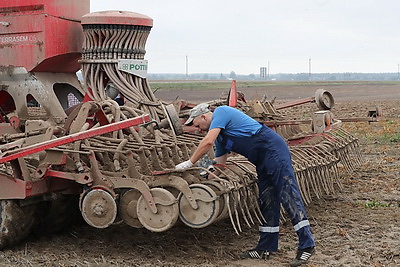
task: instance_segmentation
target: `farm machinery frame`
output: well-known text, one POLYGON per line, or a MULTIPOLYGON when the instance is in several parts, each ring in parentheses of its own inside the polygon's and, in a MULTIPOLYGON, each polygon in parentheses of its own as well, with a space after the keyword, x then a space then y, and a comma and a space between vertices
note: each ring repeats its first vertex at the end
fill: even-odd
MULTIPOLYGON (((155 97, 146 77, 147 62, 144 58, 146 41, 154 22, 146 15, 123 11, 108 11, 89 13, 89 0, 10 0, 0 4, 0 214, 0 248, 14 245, 36 229, 56 231, 71 223, 72 213, 77 212, 90 226, 104 229, 119 220, 130 226, 160 232, 170 229, 180 220, 189 227, 202 228, 226 218, 230 219, 236 233, 241 233, 243 225, 251 226, 264 220, 259 210, 255 167, 241 156, 231 155, 226 166, 212 166, 221 170, 221 175, 215 176, 209 167, 212 163, 213 153, 208 153, 198 166, 185 170, 175 170, 176 163, 187 160, 203 136, 197 129, 181 125, 195 104, 179 100, 169 103, 155 97), (76 72, 81 69, 83 77, 83 84, 77 79, 76 72)), ((294 167, 305 203, 310 203, 313 198, 332 193, 340 184, 338 165, 343 165, 347 171, 353 170, 361 161, 356 138, 341 128, 341 121, 334 118, 330 110, 334 103, 332 95, 321 88, 312 98, 276 106, 266 99, 247 101, 242 93, 238 92, 234 81, 227 97, 209 101, 211 109, 223 104, 235 107, 277 131, 289 143, 294 167), (278 110, 314 101, 320 110, 315 113, 312 121, 287 120, 278 110), (306 123, 314 129, 305 130, 301 125, 306 123)))

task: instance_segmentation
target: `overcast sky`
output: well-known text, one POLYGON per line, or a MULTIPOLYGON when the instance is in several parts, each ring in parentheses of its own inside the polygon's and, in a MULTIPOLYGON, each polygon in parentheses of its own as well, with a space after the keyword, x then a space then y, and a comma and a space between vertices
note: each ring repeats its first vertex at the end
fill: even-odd
POLYGON ((147 42, 145 59, 149 60, 149 73, 186 73, 186 55, 189 73, 229 73, 233 70, 237 74, 259 74, 259 67, 270 66, 270 73, 308 73, 311 58, 311 71, 315 73, 338 72, 397 72, 400 61, 400 0, 222 0, 91 0, 91 12, 107 10, 122 10, 140 13, 153 18, 153 27, 147 42))

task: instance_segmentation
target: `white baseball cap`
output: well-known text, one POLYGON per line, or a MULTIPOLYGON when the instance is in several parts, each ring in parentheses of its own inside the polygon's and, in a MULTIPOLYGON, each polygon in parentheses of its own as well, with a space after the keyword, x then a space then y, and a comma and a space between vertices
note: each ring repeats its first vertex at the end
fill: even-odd
POLYGON ((210 104, 205 103, 201 103, 194 107, 190 110, 189 117, 185 123, 183 124, 188 125, 196 118, 196 117, 206 113, 210 112, 209 105, 210 104))

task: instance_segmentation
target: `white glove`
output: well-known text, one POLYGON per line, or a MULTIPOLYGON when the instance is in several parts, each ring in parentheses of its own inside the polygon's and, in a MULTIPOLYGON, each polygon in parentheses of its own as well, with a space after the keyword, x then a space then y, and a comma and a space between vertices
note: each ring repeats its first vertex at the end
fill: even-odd
POLYGON ((175 166, 175 169, 178 170, 183 170, 189 168, 193 166, 193 164, 190 160, 186 160, 188 161, 185 161, 175 166))

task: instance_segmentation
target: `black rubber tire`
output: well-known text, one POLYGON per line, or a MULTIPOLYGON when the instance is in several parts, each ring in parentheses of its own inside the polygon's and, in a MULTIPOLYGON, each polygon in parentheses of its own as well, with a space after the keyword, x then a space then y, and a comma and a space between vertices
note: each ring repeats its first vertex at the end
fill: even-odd
POLYGON ((35 226, 34 231, 35 234, 50 234, 59 233, 66 230, 74 224, 83 221, 81 214, 79 210, 79 196, 75 195, 60 195, 56 200, 43 202, 39 204, 38 220, 38 224, 35 226))
POLYGON ((33 226, 35 222, 36 205, 32 205, 20 207, 18 200, 0 200, 0 249, 12 246, 17 244, 29 235, 33 226))

